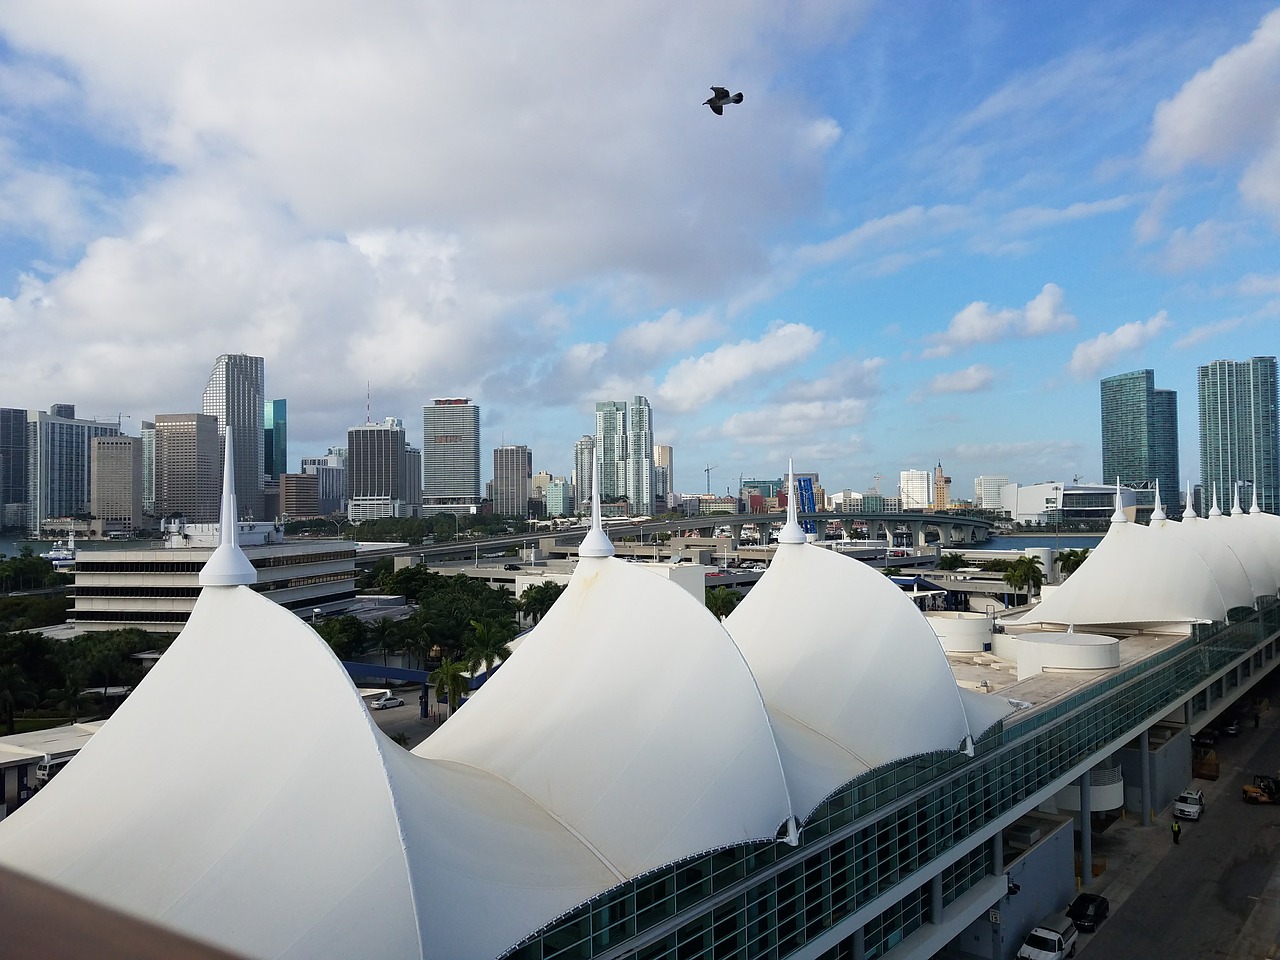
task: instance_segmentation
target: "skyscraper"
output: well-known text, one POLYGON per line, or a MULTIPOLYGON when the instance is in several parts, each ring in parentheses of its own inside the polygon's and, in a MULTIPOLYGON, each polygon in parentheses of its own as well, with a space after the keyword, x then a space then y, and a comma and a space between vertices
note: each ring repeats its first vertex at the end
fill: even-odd
POLYGON ((932 504, 933 480, 933 475, 927 471, 910 469, 900 472, 899 493, 902 510, 924 510, 932 504))
POLYGON ((600 496, 605 503, 627 495, 626 459, 627 455, 627 415, 625 402, 603 401, 595 404, 596 429, 595 434, 595 461, 600 471, 599 484, 600 496))
POLYGON ((120 434, 118 423, 75 419, 75 405, 55 404, 49 412, 27 411, 27 527, 32 536, 39 536, 42 521, 51 518, 66 517, 89 513, 91 474, 90 444, 93 438, 120 434))
POLYGON ((1277 397, 1277 362, 1275 357, 1256 357, 1244 362, 1221 360, 1198 368, 1198 384, 1201 480, 1206 498, 1211 499, 1216 488, 1220 504, 1225 508, 1232 504, 1235 484, 1242 483, 1242 507, 1250 509, 1254 484, 1261 509, 1271 513, 1280 513, 1280 445, 1277 397))
POLYGON ((671 445, 657 444, 653 447, 654 469, 654 487, 656 506, 658 510, 665 511, 672 509, 673 497, 673 449, 671 445))
POLYGON ((347 487, 348 517, 355 523, 368 519, 410 516, 410 510, 419 505, 407 503, 405 431, 401 419, 389 417, 380 423, 367 423, 348 429, 347 487))
POLYGON ((0 408, 0 527, 26 527, 27 483, 27 413, 26 409, 0 408))
POLYGON ((144 514, 155 516, 155 423, 150 421, 143 421, 141 425, 142 467, 143 474, 142 483, 142 506, 144 514))
POLYGON ((100 535, 122 533, 127 535, 144 526, 142 504, 143 464, 142 439, 127 436, 95 437, 91 443, 91 488, 90 497, 91 529, 100 535))
POLYGON ((203 396, 203 413, 217 418, 220 444, 229 425, 233 429, 235 461, 233 468, 237 506, 242 516, 261 520, 263 511, 263 464, 264 359, 260 357, 238 354, 218 356, 208 379, 203 396))
POLYGON ((155 512, 162 517, 183 517, 190 522, 201 523, 216 522, 219 517, 222 445, 219 441, 217 420, 212 415, 185 413, 157 415, 155 422, 155 512))
POLYGON ((288 472, 287 439, 287 402, 284 398, 264 402, 263 427, 263 445, 264 449, 263 470, 264 478, 278 480, 279 476, 288 472))
POLYGON ((1102 473, 1104 483, 1115 483, 1117 476, 1121 484, 1139 489, 1139 504, 1151 505, 1154 501, 1154 483, 1159 482, 1163 504, 1176 504, 1180 487, 1176 392, 1154 388, 1154 371, 1145 369, 1105 378, 1100 383, 1101 405, 1102 473))
POLYGON ((527 515, 532 489, 532 457, 529 448, 523 445, 506 445, 494 449, 493 509, 494 515, 518 516, 523 517, 527 515))
POLYGON ((595 438, 591 435, 583 435, 574 445, 574 462, 573 481, 576 497, 576 507, 581 508, 583 504, 590 502, 595 459, 595 438))
POLYGON ((975 506, 980 509, 991 510, 1002 510, 1000 491, 1009 481, 1006 476, 988 475, 976 476, 974 481, 975 499, 975 506))
POLYGON ((655 508, 652 415, 651 407, 647 398, 638 395, 633 398, 628 414, 629 420, 626 466, 627 494, 633 514, 651 516, 656 512, 655 508))
POLYGON ((343 511, 347 496, 347 461, 345 448, 330 447, 327 456, 316 458, 302 458, 301 469, 304 474, 311 474, 317 477, 317 500, 316 509, 323 516, 343 511))
POLYGON ((424 516, 431 516, 442 511, 457 514, 475 512, 481 500, 480 461, 480 411, 470 398, 442 398, 423 408, 423 466, 422 479, 424 516))

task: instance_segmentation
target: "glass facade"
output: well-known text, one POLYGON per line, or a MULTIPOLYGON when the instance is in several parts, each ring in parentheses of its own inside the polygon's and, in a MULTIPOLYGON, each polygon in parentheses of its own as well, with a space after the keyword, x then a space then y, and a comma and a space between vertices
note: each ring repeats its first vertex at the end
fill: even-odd
POLYGON ((1178 464, 1177 403, 1175 391, 1155 389, 1153 370, 1140 370, 1107 378, 1101 381, 1102 474, 1104 483, 1114 483, 1118 477, 1122 485, 1148 489, 1158 481, 1165 504, 1175 502, 1180 486, 1178 464))
POLYGON ((233 468, 237 508, 242 518, 261 519, 263 509, 263 468, 264 461, 262 420, 265 400, 264 387, 264 358, 246 355, 220 355, 215 362, 204 391, 202 412, 217 419, 220 447, 225 448, 225 432, 228 426, 233 429, 235 461, 233 468))
POLYGON ((1277 363, 1275 357, 1256 357, 1244 362, 1218 361, 1198 368, 1198 381, 1201 481, 1206 502, 1211 503, 1215 488, 1223 511, 1230 510, 1237 484, 1241 484, 1242 508, 1249 510, 1255 483, 1260 508, 1269 513, 1280 513, 1280 429, 1277 400, 1277 363))
POLYGON ((480 478, 480 410, 469 398, 434 399, 432 405, 423 407, 423 495, 424 513, 429 516, 439 512, 473 511, 481 501, 480 478))
POLYGON ((276 480, 283 474, 288 473, 287 440, 287 401, 282 398, 264 402, 263 431, 263 473, 265 478, 276 480))
POLYGON ((580 960, 629 957, 672 960, 779 960, 845 922, 847 928, 820 955, 822 959, 885 956, 923 925, 943 921, 935 913, 996 872, 992 840, 998 819, 1033 808, 1050 788, 1108 747, 1123 743, 1190 697, 1193 711, 1204 711, 1225 693, 1221 681, 1192 697, 1197 688, 1225 669, 1258 671, 1275 660, 1280 629, 1280 604, 1268 599, 1233 623, 1198 626, 1188 638, 1049 706, 1011 717, 979 738, 973 759, 952 752, 909 758, 867 773, 838 790, 805 819, 798 849, 767 840, 709 852, 663 867, 607 891, 539 931, 503 955, 514 960, 580 960))

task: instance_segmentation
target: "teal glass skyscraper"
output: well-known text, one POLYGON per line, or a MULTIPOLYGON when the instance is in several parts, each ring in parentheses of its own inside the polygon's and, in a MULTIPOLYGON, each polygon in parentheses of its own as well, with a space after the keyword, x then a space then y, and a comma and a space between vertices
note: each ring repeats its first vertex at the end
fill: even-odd
POLYGON ((263 469, 264 477, 276 481, 281 474, 288 473, 287 440, 287 402, 284 398, 264 402, 264 420, 263 425, 264 447, 264 462, 263 469))
POLYGON ((1280 448, 1277 397, 1277 362, 1275 357, 1256 357, 1244 362, 1220 360, 1198 368, 1198 383, 1201 480, 1207 502, 1216 488, 1221 506, 1226 510, 1233 503, 1235 485, 1241 484, 1241 505, 1245 510, 1251 508, 1255 483, 1258 503, 1265 512, 1280 513, 1280 448))
POLYGON ((1155 388, 1153 370, 1137 370, 1101 380, 1102 475, 1105 483, 1120 482, 1144 492, 1139 502, 1150 504, 1154 499, 1154 484, 1158 482, 1165 505, 1176 503, 1180 488, 1177 422, 1177 399, 1175 391, 1155 388))

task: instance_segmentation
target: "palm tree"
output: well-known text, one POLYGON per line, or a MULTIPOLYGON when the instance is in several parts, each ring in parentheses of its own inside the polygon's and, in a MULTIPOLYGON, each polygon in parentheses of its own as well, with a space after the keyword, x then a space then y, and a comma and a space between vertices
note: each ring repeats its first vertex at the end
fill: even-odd
POLYGON ((966 565, 966 561, 963 555, 958 553, 948 553, 941 556, 938 563, 938 570, 951 571, 960 569, 966 565))
POLYGON ((1017 591, 1026 591, 1029 600, 1043 583, 1044 575, 1040 558, 1036 556, 1023 556, 1013 561, 1004 575, 1002 580, 1017 591))
POLYGON ((511 653, 509 642, 511 638, 509 625, 501 622, 472 620, 469 629, 470 638, 466 650, 466 668, 473 676, 482 672, 487 675, 493 671, 495 665, 505 660, 511 653))
POLYGON ((724 620, 727 616, 731 614, 743 597, 739 592, 723 585, 712 588, 705 589, 705 604, 707 609, 720 620, 724 620))
POLYGON ((1080 567, 1088 557, 1090 553, 1090 547, 1081 549, 1071 549, 1063 551, 1057 556, 1056 562, 1064 579, 1080 567))
POLYGON ((540 620, 550 609, 565 590, 565 586, 548 580, 528 588, 521 594, 519 602, 521 611, 536 625, 540 620))
POLYGON ((451 714, 458 708, 462 697, 468 686, 465 663, 446 657, 442 660, 441 666, 431 673, 428 679, 433 686, 437 702, 448 702, 451 714))
POLYGON ((81 678, 73 673, 66 673, 64 677, 63 686, 49 691, 47 695, 56 709, 65 709, 70 715, 73 722, 78 722, 80 708, 90 702, 85 692, 81 678))
POLYGON ((32 702, 34 697, 28 677, 17 663, 0 663, 0 710, 2 708, 8 735, 14 735, 16 731, 15 712, 19 704, 32 702))

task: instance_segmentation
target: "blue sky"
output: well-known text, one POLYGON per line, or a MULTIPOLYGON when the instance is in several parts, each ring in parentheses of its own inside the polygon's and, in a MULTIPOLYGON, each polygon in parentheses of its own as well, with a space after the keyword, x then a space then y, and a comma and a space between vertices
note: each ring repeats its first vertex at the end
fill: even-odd
POLYGON ((962 497, 982 472, 1020 480, 1100 479, 1098 379, 1145 366, 1179 395, 1184 482, 1198 479, 1195 372, 1200 363, 1280 353, 1280 10, 1267 3, 924 3, 734 2, 615 4, 220 2, 0 2, 0 405, 41 408, 72 401, 81 415, 123 416, 127 432, 154 414, 195 410, 213 358, 226 351, 265 355, 269 395, 290 400, 290 459, 321 452, 365 417, 367 383, 374 417, 399 416, 420 437, 422 405, 439 396, 472 396, 482 407, 483 453, 504 442, 530 445, 536 470, 568 473, 575 439, 592 429, 594 401, 649 396, 657 440, 675 446, 677 490, 702 491, 708 463, 717 493, 746 476, 817 470, 827 490, 890 488, 901 470, 942 464, 962 497), (719 118, 702 105, 713 83, 745 94, 719 118))

